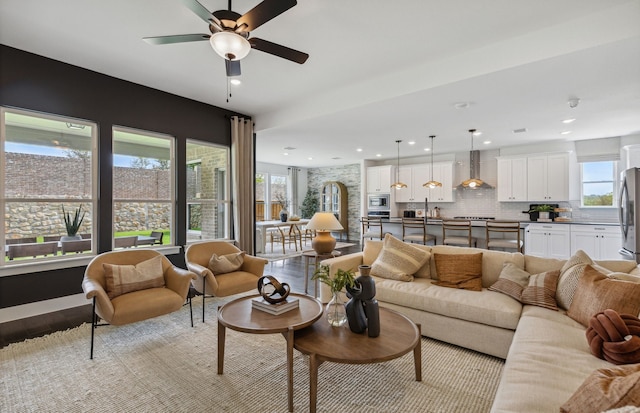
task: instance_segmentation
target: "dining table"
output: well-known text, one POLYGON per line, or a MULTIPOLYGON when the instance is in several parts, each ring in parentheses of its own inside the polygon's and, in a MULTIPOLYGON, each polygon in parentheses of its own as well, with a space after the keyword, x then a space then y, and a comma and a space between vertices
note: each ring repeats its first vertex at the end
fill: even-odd
POLYGON ((262 253, 266 252, 267 234, 267 230, 270 228, 274 228, 280 226, 290 226, 294 225, 296 226, 305 225, 311 220, 307 219, 299 219, 297 220, 291 220, 283 221, 279 220, 257 221, 256 223, 257 237, 259 241, 256 246, 257 253, 262 253))

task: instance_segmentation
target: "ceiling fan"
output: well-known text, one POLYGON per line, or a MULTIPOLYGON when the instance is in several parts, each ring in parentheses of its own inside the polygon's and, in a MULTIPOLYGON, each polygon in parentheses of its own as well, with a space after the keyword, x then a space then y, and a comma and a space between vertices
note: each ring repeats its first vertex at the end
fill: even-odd
POLYGON ((196 0, 181 0, 183 4, 208 24, 211 34, 189 34, 149 37, 142 38, 148 43, 158 45, 209 40, 210 44, 216 53, 225 59, 227 76, 237 76, 241 75, 240 60, 245 57, 252 48, 301 64, 305 63, 310 55, 266 40, 254 37, 249 38, 249 33, 263 24, 283 13, 297 4, 297 0, 264 0, 246 13, 241 15, 231 10, 231 0, 228 3, 228 10, 221 10, 210 12, 196 0))

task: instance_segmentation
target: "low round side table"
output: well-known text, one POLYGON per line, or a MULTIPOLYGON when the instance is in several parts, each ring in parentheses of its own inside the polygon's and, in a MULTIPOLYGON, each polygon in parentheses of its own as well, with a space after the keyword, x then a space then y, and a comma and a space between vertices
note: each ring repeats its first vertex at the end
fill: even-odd
MULTIPOLYGON (((302 254, 305 260, 305 294, 308 294, 308 285, 310 277, 309 273, 309 269, 312 263, 315 271, 322 260, 336 257, 341 256, 342 252, 335 250, 329 253, 320 254, 313 250, 305 250, 302 254), (313 257, 313 263, 311 260, 313 257)), ((315 280, 314 289, 314 297, 317 298, 319 294, 319 284, 318 280, 315 280)))
POLYGON ((330 326, 325 316, 306 328, 294 332, 294 348, 304 354, 309 355, 309 409, 312 413, 316 412, 318 372, 319 366, 326 361, 347 364, 366 364, 383 362, 398 358, 412 351, 414 358, 415 380, 420 382, 422 378, 421 365, 421 327, 399 312, 385 308, 380 308, 380 336, 372 338, 366 334, 358 334, 351 332, 349 328, 330 326))

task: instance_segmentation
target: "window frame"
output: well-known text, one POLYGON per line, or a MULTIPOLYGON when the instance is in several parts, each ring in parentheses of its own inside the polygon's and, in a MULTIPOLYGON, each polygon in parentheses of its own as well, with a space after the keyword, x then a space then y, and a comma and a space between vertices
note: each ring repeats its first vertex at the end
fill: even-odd
POLYGON ((580 170, 580 208, 590 209, 597 208, 604 208, 609 209, 618 207, 618 200, 616 195, 619 190, 619 183, 617 178, 619 166, 619 161, 613 160, 608 161, 591 161, 579 162, 580 170), (585 184, 596 184, 599 183, 611 183, 613 192, 612 201, 612 205, 584 205, 584 199, 585 196, 584 189, 585 184), (585 164, 593 164, 596 163, 609 163, 612 167, 612 174, 611 179, 605 179, 585 181, 584 172, 584 168, 585 164))

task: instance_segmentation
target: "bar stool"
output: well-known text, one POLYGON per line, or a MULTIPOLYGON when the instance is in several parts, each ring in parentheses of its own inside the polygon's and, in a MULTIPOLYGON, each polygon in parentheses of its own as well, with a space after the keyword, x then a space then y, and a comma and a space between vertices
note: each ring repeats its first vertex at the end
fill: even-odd
POLYGON ((486 235, 487 249, 496 248, 515 249, 519 252, 522 252, 523 242, 520 233, 520 223, 516 221, 508 221, 490 220, 486 222, 486 235), (515 237, 509 237, 508 234, 515 234, 515 237), (493 233, 493 239, 491 237, 493 233))
POLYGON ((477 239, 472 236, 472 231, 471 222, 468 220, 452 220, 442 220, 443 238, 443 245, 450 245, 474 247, 477 246, 477 239))
POLYGON ((429 234, 427 234, 426 221, 424 218, 402 218, 402 241, 417 242, 426 245, 428 241, 432 241, 434 246, 436 243, 436 236, 429 234))
POLYGON ((364 249, 364 243, 365 239, 375 239, 384 240, 382 221, 380 217, 361 217, 362 229, 361 248, 364 249))

